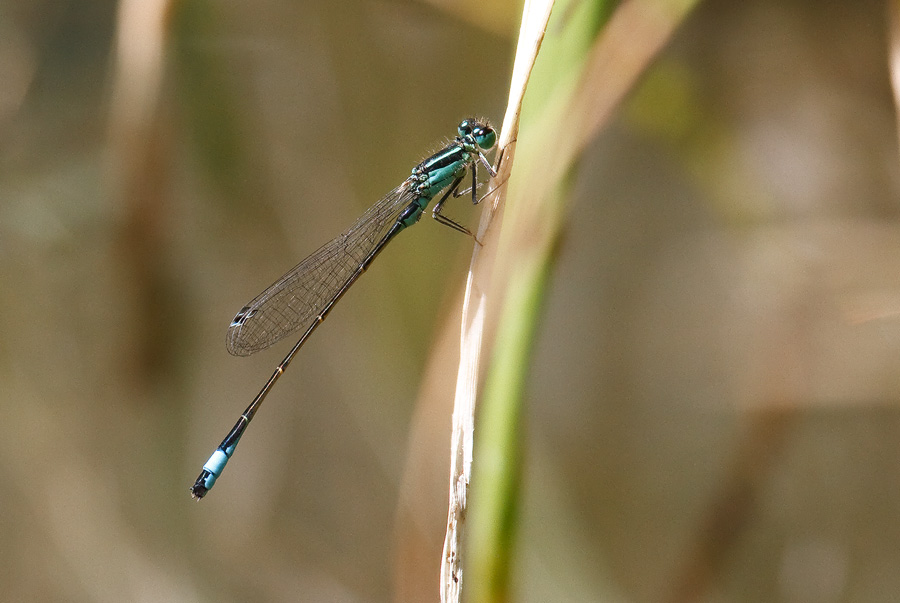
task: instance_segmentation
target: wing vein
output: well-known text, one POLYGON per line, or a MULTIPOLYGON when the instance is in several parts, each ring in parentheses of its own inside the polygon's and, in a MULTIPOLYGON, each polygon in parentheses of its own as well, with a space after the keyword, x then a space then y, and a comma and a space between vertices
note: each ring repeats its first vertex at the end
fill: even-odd
POLYGON ((268 347, 301 328, 308 326, 345 284, 395 221, 401 212, 417 195, 414 179, 408 179, 372 206, 348 229, 303 260, 250 302, 237 314, 227 332, 226 347, 232 355, 246 356, 268 347))

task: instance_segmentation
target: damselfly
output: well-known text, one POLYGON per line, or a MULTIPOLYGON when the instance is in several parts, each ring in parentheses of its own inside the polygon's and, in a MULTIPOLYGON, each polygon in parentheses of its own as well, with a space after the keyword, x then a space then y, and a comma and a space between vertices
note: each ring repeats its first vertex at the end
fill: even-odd
POLYGON ((225 346, 232 355, 245 356, 266 348, 297 330, 304 329, 300 337, 206 463, 191 489, 192 496, 199 500, 211 489, 234 452, 241 437, 266 396, 298 351, 346 292, 366 270, 383 248, 400 232, 418 221, 432 199, 445 189, 447 190, 433 208, 432 217, 440 223, 475 237, 468 229, 441 213, 449 196, 458 197, 471 191, 472 201, 477 204, 477 166, 480 162, 493 177, 497 174, 483 153, 494 147, 497 137, 492 127, 484 121, 468 118, 459 124, 456 138, 441 150, 416 166, 409 177, 370 208, 347 230, 302 261, 238 312, 228 329, 225 346), (459 187, 469 171, 471 175, 471 188, 460 191, 459 187))

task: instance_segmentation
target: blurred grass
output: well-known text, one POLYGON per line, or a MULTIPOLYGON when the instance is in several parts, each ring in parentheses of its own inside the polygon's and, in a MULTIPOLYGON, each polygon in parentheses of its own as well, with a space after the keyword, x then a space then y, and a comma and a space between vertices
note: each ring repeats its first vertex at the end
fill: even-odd
MULTIPOLYGON (((0 11, 0 232, 0 402, 5 414, 0 426, 0 576, 5 600, 369 601, 434 599, 446 509, 448 400, 436 394, 413 407, 427 353, 441 341, 440 317, 452 314, 471 246, 425 220, 399 240, 346 300, 282 383, 211 499, 193 505, 186 489, 217 440, 277 361, 278 353, 242 360, 229 359, 221 344, 226 323, 248 298, 355 218, 470 113, 500 117, 508 74, 511 32, 518 11, 508 6, 509 22, 484 27, 475 7, 457 19, 435 5, 355 3, 340 5, 267 1, 253 5, 180 3, 179 10, 201 10, 192 25, 169 29, 159 103, 150 134, 137 138, 144 160, 128 180, 109 134, 117 3, 6 2, 0 11), (392 554, 407 549, 410 571, 392 580, 392 554), (410 509, 395 538, 391 520, 400 498, 410 509), (422 478, 402 475, 404 459, 422 478)), ((626 107, 582 153, 570 178, 569 219, 553 248, 556 261, 529 364, 517 541, 510 590, 521 601, 894 601, 898 594, 898 478, 900 308, 896 116, 887 75, 884 3, 706 3, 690 17, 626 107)), ((452 216, 474 220, 461 203, 452 216)))

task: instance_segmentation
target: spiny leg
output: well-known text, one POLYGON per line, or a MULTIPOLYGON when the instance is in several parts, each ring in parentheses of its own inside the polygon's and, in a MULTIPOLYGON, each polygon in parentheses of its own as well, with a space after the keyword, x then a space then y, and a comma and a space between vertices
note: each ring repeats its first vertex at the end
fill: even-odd
MULTIPOLYGON (((496 190, 496 187, 488 191, 478 199, 475 190, 484 183, 477 183, 477 163, 473 163, 471 167, 472 171, 472 186, 462 190, 457 190, 453 192, 453 197, 460 197, 470 193, 472 194, 472 201, 474 205, 481 203, 485 198, 496 190)), ((482 153, 479 153, 479 160, 491 175, 492 178, 497 176, 497 172, 482 153)))
MULTIPOLYGON (((497 171, 491 164, 487 159, 483 153, 478 152, 479 159, 482 164, 488 171, 491 175, 492 178, 497 176, 497 171)), ((503 152, 502 150, 498 159, 498 169, 502 158, 503 152)))
MULTIPOLYGON (((458 231, 469 235, 480 245, 481 243, 475 235, 467 228, 448 217, 442 214, 443 205, 451 195, 455 198, 471 193, 473 204, 477 205, 496 189, 492 189, 480 198, 477 195, 477 189, 479 185, 477 181, 477 168, 478 162, 474 162, 470 166, 472 174, 472 185, 468 188, 459 191, 459 187, 465 175, 464 174, 456 178, 447 191, 435 205, 432 212, 432 217, 441 224, 448 226, 458 231)), ((488 171, 492 177, 497 177, 497 170, 492 166, 483 153, 478 152, 478 160, 488 171)))
POLYGON ((478 242, 477 238, 470 230, 448 217, 441 213, 444 204, 451 194, 455 196, 460 196, 455 194, 465 175, 465 173, 456 178, 447 191, 435 205, 432 211, 432 217, 439 223, 470 236, 478 242))
POLYGON ((441 213, 444 204, 451 194, 458 196, 456 192, 464 176, 464 174, 455 179, 447 191, 435 205, 432 211, 432 215, 435 220, 444 225, 466 234, 474 238, 473 234, 470 230, 448 217, 441 213))

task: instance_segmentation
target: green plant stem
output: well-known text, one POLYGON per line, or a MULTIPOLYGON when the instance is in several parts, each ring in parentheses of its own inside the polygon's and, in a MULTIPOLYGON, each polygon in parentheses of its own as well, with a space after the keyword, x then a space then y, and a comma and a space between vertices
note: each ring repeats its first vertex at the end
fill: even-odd
POLYGON ((605 3, 582 3, 569 10, 558 2, 553 15, 565 15, 567 20, 552 37, 553 19, 530 84, 518 137, 516 167, 513 171, 498 255, 499 265, 490 298, 495 301, 487 321, 495 317, 497 328, 488 376, 479 402, 469 535, 471 546, 468 565, 471 576, 467 599, 475 603, 504 603, 510 600, 510 572, 519 499, 524 393, 541 312, 551 276, 554 254, 567 211, 569 177, 582 149, 595 134, 694 4, 694 0, 632 0, 622 3, 602 36, 597 35, 606 18, 605 3))

